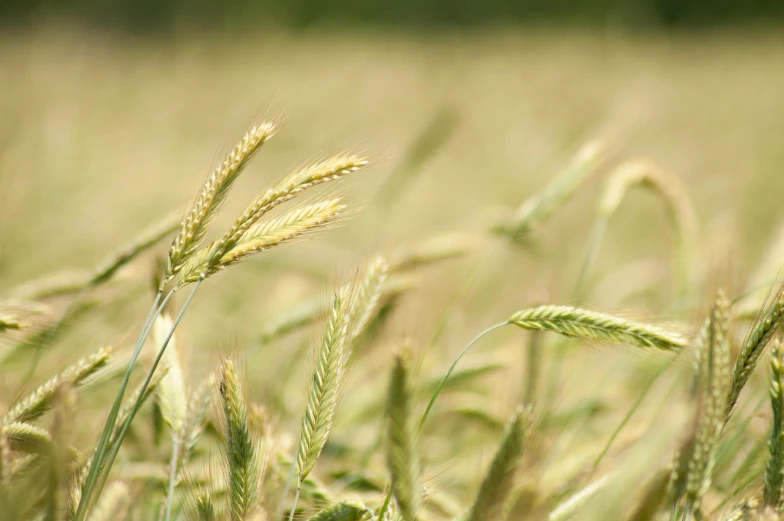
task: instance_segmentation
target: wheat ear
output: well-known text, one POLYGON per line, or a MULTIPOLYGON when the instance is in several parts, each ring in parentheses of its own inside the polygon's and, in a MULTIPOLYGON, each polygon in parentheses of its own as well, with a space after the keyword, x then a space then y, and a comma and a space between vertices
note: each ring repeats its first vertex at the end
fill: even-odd
POLYGON ((548 218, 574 194, 588 176, 596 170, 602 159, 604 147, 598 143, 590 143, 579 150, 569 166, 538 194, 525 201, 517 211, 511 223, 500 227, 496 230, 508 235, 515 240, 519 240, 548 218))
POLYGON ((370 263, 361 281, 358 285, 353 304, 354 308, 348 320, 350 327, 349 340, 352 357, 359 347, 358 342, 379 310, 379 306, 389 272, 389 267, 384 258, 379 256, 370 263))
POLYGON ((81 359, 61 373, 55 376, 40 386, 32 393, 12 407, 1 420, 4 425, 19 421, 28 421, 40 416, 50 407, 57 390, 61 385, 66 384, 77 386, 84 383, 86 379, 107 365, 111 351, 107 348, 102 348, 94 353, 81 359))
POLYGON ((784 287, 778 293, 775 300, 764 313, 764 317, 752 330, 743 345, 734 365, 732 382, 727 403, 726 416, 730 416, 743 389, 766 347, 784 320, 784 287))
POLYGON ((393 257, 390 262, 389 272, 398 273, 432 265, 442 261, 466 256, 480 248, 481 243, 475 236, 452 233, 438 236, 428 239, 409 248, 393 257))
POLYGON ((615 169, 610 176, 599 203, 596 220, 591 237, 589 248, 580 276, 580 285, 583 281, 588 267, 594 261, 608 223, 617 210, 629 190, 634 186, 638 186, 649 189, 661 198, 667 207, 669 219, 675 231, 679 256, 675 263, 675 269, 681 297, 685 297, 692 281, 693 246, 696 242, 696 218, 694 209, 685 187, 678 177, 663 170, 651 161, 643 159, 635 159, 623 163, 615 169))
POLYGON ((228 154, 220 165, 210 174, 189 211, 182 221, 178 232, 169 250, 165 282, 177 274, 196 249, 206 233, 231 187, 254 154, 275 132, 275 125, 271 123, 262 123, 251 128, 240 141, 228 154))
POLYGON ((476 498, 466 517, 466 521, 492 521, 498 519, 505 510, 507 501, 514 486, 521 462, 525 446, 526 430, 527 419, 523 409, 519 408, 508 426, 507 431, 486 475, 483 480, 476 498))
POLYGON ((293 519, 304 479, 308 476, 320 455, 329 435, 341 388, 344 380, 348 358, 349 320, 352 308, 351 287, 337 291, 334 297, 332 309, 327 321, 323 337, 317 351, 316 364, 309 388, 306 410, 303 418, 296 459, 297 489, 289 517, 289 521, 293 519))
MULTIPOLYGON (((180 430, 185 419, 187 404, 187 392, 185 387, 184 374, 180 363, 176 335, 170 339, 168 348, 164 355, 164 360, 169 369, 158 385, 156 395, 163 419, 174 433, 180 430)), ((161 314, 154 322, 151 335, 156 350, 162 346, 173 325, 171 318, 166 314, 161 314)))
POLYGON ((302 169, 295 172, 257 198, 233 224, 223 237, 216 242, 210 263, 216 263, 219 258, 236 247, 242 242, 250 229, 265 215, 279 205, 292 199, 304 191, 314 186, 342 178, 366 166, 369 162, 361 157, 351 154, 344 154, 318 162, 313 163, 302 169))
POLYGON ((749 498, 739 501, 723 519, 723 521, 758 521, 759 500, 756 498, 749 498))
POLYGON ((245 521, 256 507, 259 495, 260 463, 257 444, 249 428, 247 415, 248 411, 242 391, 231 361, 226 359, 223 364, 220 391, 226 427, 226 450, 228 459, 230 507, 232 521, 245 521))
POLYGON ((781 501, 782 486, 784 482, 784 431, 784 396, 781 389, 784 384, 784 360, 781 350, 781 343, 777 340, 773 340, 770 359, 770 382, 769 389, 772 413, 772 422, 768 444, 769 455, 765 471, 763 498, 764 506, 778 508, 781 501))
POLYGON ((730 361, 730 344, 728 334, 730 318, 730 304, 722 292, 719 292, 706 321, 695 339, 695 374, 696 414, 693 428, 689 437, 676 455, 671 474, 670 497, 674 505, 685 495, 686 499, 685 513, 693 514, 699 507, 701 499, 710 485, 719 442, 726 420, 725 413, 727 393, 731 378, 730 361))
POLYGON ((620 318, 605 314, 573 307, 548 305, 529 309, 514 314, 507 322, 525 329, 555 332, 562 335, 595 341, 622 343, 640 347, 672 351, 682 347, 686 344, 686 340, 680 335, 663 328, 620 318))
POLYGON ((309 518, 309 521, 360 521, 366 518, 368 514, 368 508, 360 502, 341 502, 329 506, 315 515, 309 518))
POLYGON ((115 481, 110 483, 106 490, 100 497, 88 518, 88 521, 114 521, 118 519, 123 519, 132 501, 131 492, 127 484, 121 481, 115 481))
POLYGON ((329 434, 340 391, 345 375, 347 356, 346 348, 349 326, 346 320, 349 316, 351 302, 348 291, 342 290, 335 295, 332 310, 327 323, 324 335, 317 354, 316 365, 309 390, 307 408, 303 418, 297 458, 297 474, 300 482, 309 474, 320 454, 329 434))
POLYGON ((227 267, 255 254, 283 244, 314 230, 321 228, 334 221, 345 207, 337 198, 308 205, 289 211, 277 218, 262 222, 249 227, 231 249, 224 249, 224 245, 219 240, 213 243, 192 257, 181 270, 179 281, 179 286, 208 277, 227 267))
POLYGON ((416 521, 421 502, 420 467, 417 446, 417 424, 412 409, 412 396, 410 380, 410 353, 406 350, 396 356, 388 391, 387 398, 388 436, 387 461, 391 476, 392 491, 398 506, 403 521, 416 521))

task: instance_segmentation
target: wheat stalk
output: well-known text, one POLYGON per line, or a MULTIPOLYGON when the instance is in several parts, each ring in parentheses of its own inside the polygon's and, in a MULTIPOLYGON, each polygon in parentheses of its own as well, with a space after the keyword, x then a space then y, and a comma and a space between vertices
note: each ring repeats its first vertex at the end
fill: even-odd
POLYGON ((525 329, 547 331, 587 340, 629 344, 640 347, 672 351, 682 347, 687 343, 681 335, 659 327, 636 322, 596 312, 573 307, 548 305, 529 309, 514 314, 507 322, 525 329))
POLYGON ((31 420, 40 416, 49 408, 58 388, 64 384, 78 386, 101 369, 106 366, 110 356, 110 349, 102 348, 94 353, 81 359, 40 386, 32 393, 12 407, 5 415, 2 420, 2 424, 6 425, 14 422, 31 420))
POLYGON ((650 160, 642 159, 635 159, 623 163, 614 170, 610 176, 599 202, 596 220, 590 237, 589 248, 580 275, 577 292, 579 293, 588 268, 594 261, 609 221, 615 213, 629 190, 636 185, 649 189, 660 197, 667 207, 669 218, 676 234, 679 254, 675 267, 681 298, 686 296, 692 282, 693 245, 697 243, 696 220, 694 209, 685 187, 678 177, 663 170, 650 160))
POLYGON ((223 364, 220 391, 226 428, 226 451, 228 460, 230 509, 232 521, 245 521, 256 507, 259 495, 260 465, 257 443, 249 429, 246 403, 231 360, 225 360, 223 364))
POLYGON ((404 521, 415 521, 421 504, 420 468, 417 447, 417 425, 412 410, 412 396, 410 380, 410 353, 405 351, 396 356, 387 396, 388 438, 387 460, 392 479, 392 491, 404 521))
MULTIPOLYGON (((126 422, 131 415, 137 404, 144 404, 150 396, 155 393, 162 378, 164 378, 168 371, 168 366, 164 366, 154 376, 148 386, 140 385, 129 395, 125 402, 118 411, 115 424, 110 434, 109 442, 109 446, 113 446, 117 442, 121 428, 126 422)), ((88 456, 85 460, 75 471, 72 479, 69 505, 71 510, 71 518, 76 516, 78 507, 82 498, 82 493, 88 477, 94 457, 94 453, 88 456)))
POLYGON ((231 187, 254 154, 275 132, 275 125, 271 123, 262 123, 251 128, 240 141, 229 153, 224 160, 208 177, 187 215, 182 221, 178 232, 169 250, 166 273, 163 281, 168 281, 180 271, 189 258, 193 254, 206 233, 231 187))

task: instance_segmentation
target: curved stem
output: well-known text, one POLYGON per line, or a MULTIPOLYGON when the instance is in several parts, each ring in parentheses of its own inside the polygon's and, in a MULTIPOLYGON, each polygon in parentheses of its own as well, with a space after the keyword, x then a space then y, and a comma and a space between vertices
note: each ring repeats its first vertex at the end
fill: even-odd
POLYGON ((620 433, 640 406, 657 381, 674 362, 677 358, 673 357, 669 362, 663 365, 647 383, 642 392, 632 406, 620 423, 613 432, 600 454, 596 458, 587 479, 590 479, 595 473, 603 459, 620 433))
POLYGON ((419 428, 420 432, 433 406, 436 399, 440 393, 446 382, 458 363, 471 347, 479 341, 484 336, 493 331, 509 324, 510 323, 506 321, 494 325, 486 329, 473 338, 459 354, 453 362, 446 373, 437 386, 420 420, 419 428))
POLYGON ((103 460, 114 428, 118 413, 134 367, 142 348, 151 329, 151 325, 174 292, 174 290, 168 293, 161 304, 163 291, 159 289, 153 302, 130 360, 123 379, 107 419, 93 458, 74 520, 75 521, 84 521, 91 498, 94 487, 98 479, 103 460))

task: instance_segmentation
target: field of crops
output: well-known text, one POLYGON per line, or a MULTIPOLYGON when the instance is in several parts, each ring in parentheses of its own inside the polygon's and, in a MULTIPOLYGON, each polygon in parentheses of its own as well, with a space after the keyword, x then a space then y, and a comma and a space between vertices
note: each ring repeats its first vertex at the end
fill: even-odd
POLYGON ((439 520, 778 519, 784 503, 784 351, 778 350, 778 329, 784 317, 781 268, 784 263, 784 39, 773 31, 677 34, 588 33, 538 30, 421 33, 341 31, 135 38, 53 25, 0 37, 0 412, 0 520, 439 520))

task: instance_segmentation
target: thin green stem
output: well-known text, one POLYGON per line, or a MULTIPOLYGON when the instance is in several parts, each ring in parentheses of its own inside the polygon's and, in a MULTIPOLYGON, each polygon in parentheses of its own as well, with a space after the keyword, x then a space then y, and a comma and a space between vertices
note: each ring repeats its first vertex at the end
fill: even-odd
POLYGON ((292 506, 289 515, 288 521, 293 521, 293 519, 296 509, 301 491, 301 485, 302 487, 301 480, 297 488, 292 506))
POLYGON ((630 420, 634 413, 638 410, 645 398, 658 380, 674 362, 677 358, 673 357, 668 363, 663 365, 648 382, 639 396, 623 419, 613 432, 601 452, 594 461, 591 471, 586 479, 589 480, 595 473, 603 459, 622 430, 630 420))
POLYGON ((159 290, 156 295, 143 326, 142 331, 135 347, 116 397, 107 419, 93 458, 74 520, 75 521, 84 521, 89 507, 93 490, 98 479, 103 460, 109 443, 122 402, 127 387, 134 367, 142 348, 151 329, 152 324, 162 308, 173 294, 173 290, 161 301, 163 291, 159 290))
POLYGON ((509 324, 510 323, 506 321, 494 325, 486 329, 473 338, 463 350, 459 354, 453 362, 446 373, 437 386, 420 420, 419 428, 420 432, 437 398, 449 377, 452 373, 458 363, 471 347, 479 341, 483 337, 493 331, 509 324))
POLYGON ((109 449, 105 465, 105 471, 101 472, 102 479, 101 484, 97 489, 97 494, 99 495, 110 469, 118 453, 130 425, 141 407, 144 395, 164 354, 165 351, 194 296, 204 279, 200 278, 194 285, 194 287, 184 303, 158 353, 145 380, 140 388, 139 397, 133 405, 128 416, 109 449))
POLYGON ((166 504, 164 521, 170 521, 174 492, 178 470, 177 464, 179 449, 179 444, 178 433, 175 433, 173 437, 173 444, 172 453, 170 461, 170 476, 169 480, 166 504))

